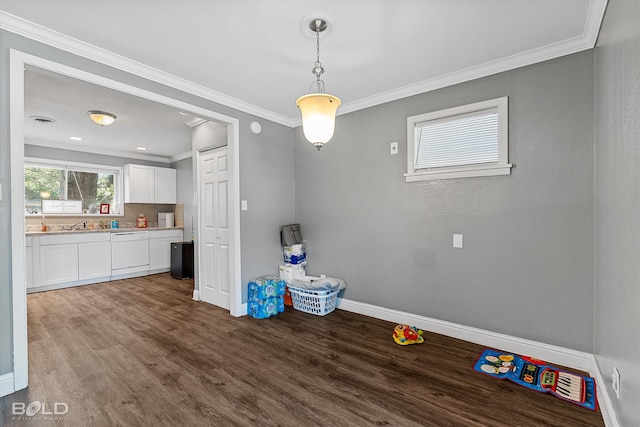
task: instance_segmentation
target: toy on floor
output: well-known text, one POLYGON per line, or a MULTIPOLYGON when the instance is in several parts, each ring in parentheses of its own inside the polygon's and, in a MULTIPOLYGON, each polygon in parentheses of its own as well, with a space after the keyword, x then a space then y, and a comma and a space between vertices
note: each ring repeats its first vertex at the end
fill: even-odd
POLYGON ((418 329, 405 324, 399 324, 394 328, 393 337, 394 341, 399 345, 420 344, 424 342, 424 338, 423 337, 424 331, 418 329))
POLYGON ((591 377, 577 375, 546 364, 546 362, 528 357, 487 349, 480 356, 474 366, 474 370, 490 375, 499 379, 506 379, 533 390, 540 392, 549 393, 559 398, 592 410, 597 410, 596 388, 595 380, 591 377))

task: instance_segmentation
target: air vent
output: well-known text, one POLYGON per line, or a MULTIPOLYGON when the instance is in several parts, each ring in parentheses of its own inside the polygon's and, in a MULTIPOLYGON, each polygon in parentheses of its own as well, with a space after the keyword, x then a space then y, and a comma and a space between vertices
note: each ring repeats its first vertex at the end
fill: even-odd
POLYGON ((40 124, 51 124, 56 122, 56 120, 54 119, 42 116, 30 116, 31 119, 40 124))

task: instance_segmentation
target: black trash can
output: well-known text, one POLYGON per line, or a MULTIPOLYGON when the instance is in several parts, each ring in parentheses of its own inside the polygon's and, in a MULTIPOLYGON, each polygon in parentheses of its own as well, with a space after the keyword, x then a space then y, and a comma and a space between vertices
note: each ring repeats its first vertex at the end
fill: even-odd
POLYGON ((192 241, 188 241, 186 242, 175 242, 171 243, 171 268, 170 273, 172 278, 182 279, 193 278, 194 262, 194 246, 192 241))

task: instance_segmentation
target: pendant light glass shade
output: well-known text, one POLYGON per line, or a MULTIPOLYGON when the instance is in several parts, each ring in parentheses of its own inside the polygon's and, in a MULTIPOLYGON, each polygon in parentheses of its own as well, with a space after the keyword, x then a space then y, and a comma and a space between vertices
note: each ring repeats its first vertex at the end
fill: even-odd
POLYGON ((313 144, 318 150, 333 137, 335 126, 335 119, 337 110, 341 103, 340 98, 326 93, 324 89, 324 83, 320 78, 324 71, 320 59, 320 55, 319 38, 320 32, 326 30, 328 26, 327 22, 319 18, 310 20, 308 27, 315 32, 316 40, 316 60, 312 72, 316 77, 316 81, 311 84, 311 87, 315 86, 315 89, 311 89, 312 93, 299 97, 296 102, 297 107, 301 110, 303 132, 307 140, 313 144))
POLYGON ((116 117, 114 114, 102 111, 91 110, 93 111, 88 111, 88 114, 92 121, 102 126, 110 125, 115 122, 116 117))
POLYGON ((301 109, 303 132, 307 140, 313 144, 319 149, 333 137, 335 126, 335 118, 337 109, 341 103, 340 99, 333 95, 322 93, 315 93, 306 95, 297 98, 296 105, 301 109))

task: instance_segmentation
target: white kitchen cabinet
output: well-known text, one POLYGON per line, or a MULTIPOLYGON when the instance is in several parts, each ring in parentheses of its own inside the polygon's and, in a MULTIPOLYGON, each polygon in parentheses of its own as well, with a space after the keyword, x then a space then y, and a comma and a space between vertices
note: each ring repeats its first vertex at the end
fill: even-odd
POLYGON ((169 168, 160 168, 148 166, 131 164, 124 165, 124 189, 125 203, 151 203, 176 204, 176 170, 169 168))
POLYGON ((38 269, 37 276, 33 280, 31 288, 59 285, 80 284, 93 281, 108 280, 111 274, 110 232, 88 232, 86 233, 76 233, 45 235, 34 239, 33 249, 38 251, 37 260, 34 252, 34 268, 38 269))
POLYGON ((39 286, 45 286, 77 281, 78 279, 78 255, 77 244, 73 243, 60 244, 41 245, 39 254, 40 262, 39 270, 40 274, 40 281, 39 286))
POLYGON ((177 178, 175 169, 167 168, 155 168, 155 203, 166 204, 176 204, 176 194, 177 178))
POLYGON ((149 232, 149 270, 154 271, 161 270, 168 271, 171 266, 171 243, 183 241, 183 230, 175 230, 154 230, 149 232))
MULTIPOLYGON (((78 244, 79 265, 78 266, 78 280, 92 279, 104 277, 109 277, 111 274, 111 244, 109 239, 105 241, 98 241, 78 244)), ((109 238, 108 234, 104 233, 104 237, 109 238)))
POLYGON ((27 288, 33 287, 33 254, 32 241, 32 237, 27 236, 25 240, 26 245, 25 250, 26 248, 25 255, 25 283, 27 288))

